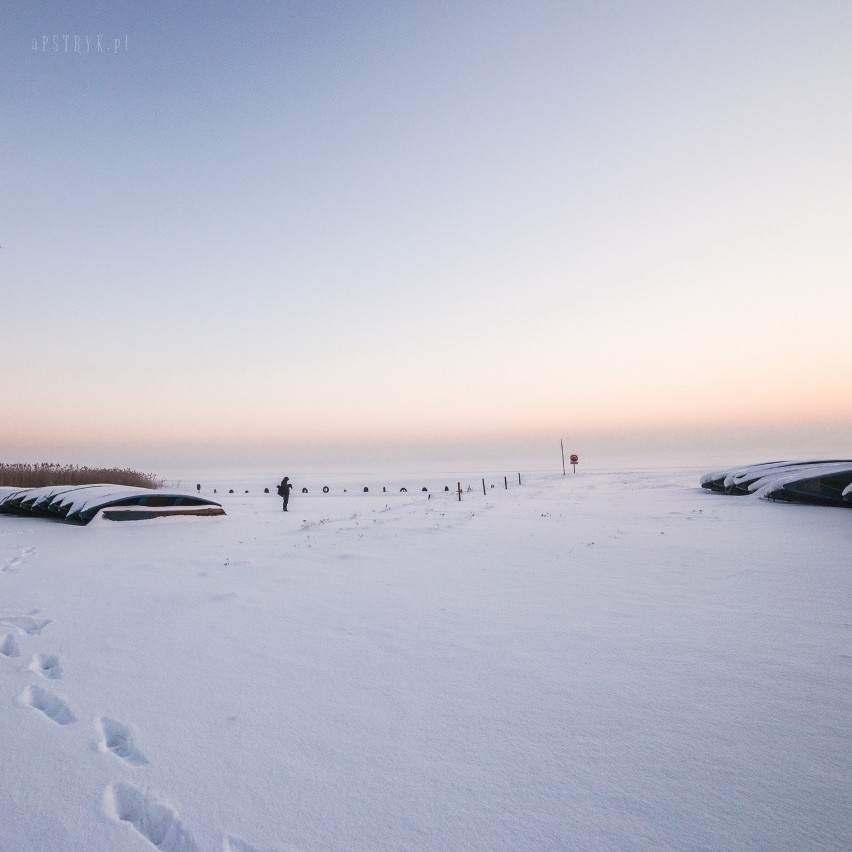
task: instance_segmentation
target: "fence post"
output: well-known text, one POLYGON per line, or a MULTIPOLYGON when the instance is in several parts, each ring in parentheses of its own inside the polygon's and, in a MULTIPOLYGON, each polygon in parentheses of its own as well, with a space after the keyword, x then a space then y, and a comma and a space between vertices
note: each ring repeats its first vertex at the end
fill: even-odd
POLYGON ((507 491, 508 486, 507 483, 507 476, 504 476, 504 486, 507 491))
POLYGON ((520 486, 521 483, 521 475, 519 471, 518 476, 518 480, 520 486))
POLYGON ((483 493, 486 497, 487 495, 485 483, 484 477, 482 480, 483 493))
POLYGON ((460 482, 457 483, 458 493, 458 498, 459 502, 461 501, 462 497, 462 491, 461 487, 460 482))

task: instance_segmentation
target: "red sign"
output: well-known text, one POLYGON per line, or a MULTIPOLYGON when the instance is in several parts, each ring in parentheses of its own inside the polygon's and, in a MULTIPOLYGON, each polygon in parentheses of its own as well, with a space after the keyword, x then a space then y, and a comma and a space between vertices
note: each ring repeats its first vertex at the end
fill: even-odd
POLYGON ((579 459, 578 455, 573 453, 570 457, 570 461, 573 465, 574 464, 578 463, 579 459))

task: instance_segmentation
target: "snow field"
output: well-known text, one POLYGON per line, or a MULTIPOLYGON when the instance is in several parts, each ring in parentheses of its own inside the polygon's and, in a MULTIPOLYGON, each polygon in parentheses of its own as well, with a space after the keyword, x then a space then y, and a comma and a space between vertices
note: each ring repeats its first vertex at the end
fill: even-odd
POLYGON ((6 733, 0 740, 0 848, 116 850, 427 849, 842 849, 849 845, 850 525, 849 512, 702 493, 695 470, 558 475, 462 495, 396 491, 350 489, 301 494, 297 485, 285 515, 277 497, 246 481, 250 494, 216 492, 228 516, 72 526, 26 518, 0 517, 0 724, 6 733))

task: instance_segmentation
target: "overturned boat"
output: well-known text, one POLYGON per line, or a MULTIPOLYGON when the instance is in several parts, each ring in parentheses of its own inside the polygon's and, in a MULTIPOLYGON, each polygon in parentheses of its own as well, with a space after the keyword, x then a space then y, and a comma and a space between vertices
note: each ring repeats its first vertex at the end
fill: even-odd
POLYGON ((199 496, 137 487, 102 484, 71 486, 66 485, 19 489, 4 488, 0 493, 0 513, 46 517, 81 525, 87 524, 99 514, 109 520, 141 520, 178 515, 191 515, 208 516, 225 514, 221 504, 199 496))
POLYGON ((749 493, 748 491, 741 491, 733 486, 735 478, 745 478, 753 474, 755 479, 760 477, 765 472, 778 467, 788 466, 796 463, 789 461, 774 461, 736 467, 710 473, 703 475, 700 480, 701 487, 719 493, 734 494, 749 493))
POLYGON ((763 489, 762 494, 766 499, 817 505, 852 508, 852 464, 848 467, 837 470, 826 470, 803 476, 785 476, 768 483, 763 489))
POLYGON ((755 495, 774 500, 832 506, 852 507, 852 460, 810 460, 806 461, 786 461, 759 463, 707 474, 701 477, 700 483, 703 488, 731 495, 755 495))
POLYGON ((852 460, 792 460, 765 462, 735 467, 707 474, 700 478, 701 487, 716 492, 740 496, 754 493, 758 482, 764 485, 767 478, 777 475, 797 474, 824 465, 852 465, 852 460))

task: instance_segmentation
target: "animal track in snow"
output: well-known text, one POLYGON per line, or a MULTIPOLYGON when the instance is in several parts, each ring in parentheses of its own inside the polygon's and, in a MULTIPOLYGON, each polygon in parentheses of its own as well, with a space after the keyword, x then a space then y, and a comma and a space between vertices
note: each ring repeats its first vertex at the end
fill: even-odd
POLYGON ((28 686, 22 694, 21 699, 24 703, 40 711, 49 718, 60 725, 66 725, 77 721, 66 702, 51 692, 38 686, 28 686))
POLYGON ((134 745, 132 733, 128 727, 122 723, 105 716, 98 716, 95 721, 95 725, 102 737, 98 747, 100 751, 111 752, 129 764, 136 766, 144 765, 149 762, 134 745))
POLYGON ((33 656, 29 666, 29 669, 48 679, 60 679, 62 676, 62 671, 58 656, 38 653, 33 656))
POLYGON ((0 654, 1 654, 7 657, 15 657, 20 655, 20 651, 16 640, 13 634, 5 634, 0 641, 0 654))
POLYGON ((198 846, 178 818, 175 810, 168 805, 157 802, 129 784, 117 783, 106 787, 103 798, 103 807, 106 814, 117 821, 127 822, 140 834, 153 845, 164 852, 199 852, 198 846))

